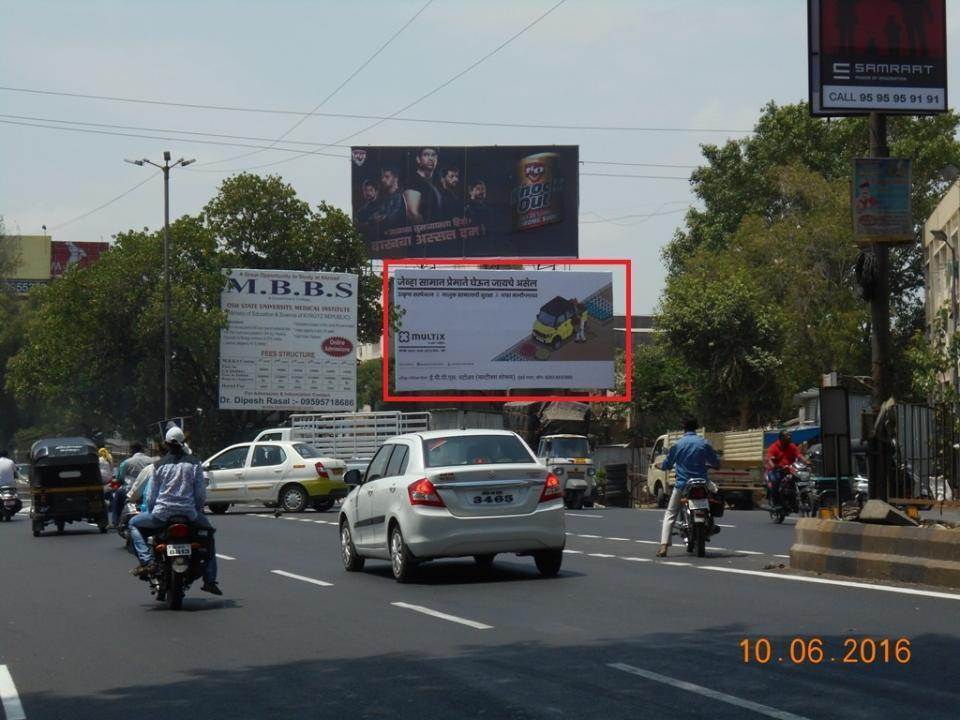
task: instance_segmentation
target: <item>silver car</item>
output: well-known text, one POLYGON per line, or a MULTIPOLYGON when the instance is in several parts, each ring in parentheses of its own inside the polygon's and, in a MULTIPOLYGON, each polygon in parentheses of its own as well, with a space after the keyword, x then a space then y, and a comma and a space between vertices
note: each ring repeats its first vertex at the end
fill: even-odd
POLYGON ((515 433, 493 430, 429 431, 397 436, 384 443, 373 457, 359 485, 344 499, 339 516, 341 556, 347 571, 361 570, 367 558, 389 560, 396 580, 407 582, 419 563, 436 558, 473 556, 480 566, 489 566, 498 552, 532 556, 544 577, 559 573, 565 542, 565 529, 562 482, 545 467, 539 464, 527 444, 515 433))

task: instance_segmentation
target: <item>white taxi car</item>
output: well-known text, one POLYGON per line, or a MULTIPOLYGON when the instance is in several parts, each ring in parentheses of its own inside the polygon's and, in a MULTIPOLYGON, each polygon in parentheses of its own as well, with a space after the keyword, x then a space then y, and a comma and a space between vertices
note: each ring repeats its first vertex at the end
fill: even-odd
POLYGON ((295 441, 275 441, 237 444, 226 448, 202 463, 208 480, 207 493, 208 506, 213 513, 225 513, 231 504, 262 503, 270 507, 280 506, 285 512, 300 512, 311 506, 318 511, 328 511, 337 500, 347 495, 350 487, 343 481, 345 462, 325 457, 308 444, 295 441))
POLYGON ((563 493, 559 479, 538 462, 525 442, 513 432, 493 430, 430 431, 397 436, 384 443, 372 459, 360 483, 343 501, 339 516, 341 555, 347 571, 361 570, 367 557, 391 561, 394 578, 405 583, 420 562, 436 558, 473 556, 478 564, 488 566, 499 552, 532 555, 541 574, 552 577, 560 571, 565 541, 563 493))

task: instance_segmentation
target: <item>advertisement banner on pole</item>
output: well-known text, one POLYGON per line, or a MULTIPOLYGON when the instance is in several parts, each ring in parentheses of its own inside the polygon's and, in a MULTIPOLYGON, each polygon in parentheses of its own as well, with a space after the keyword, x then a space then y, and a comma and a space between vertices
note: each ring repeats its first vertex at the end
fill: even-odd
POLYGON ((947 63, 946 0, 808 0, 810 108, 813 115, 830 116, 862 114, 873 112, 917 114, 941 113, 947 111, 947 63))
POLYGON ((515 390, 527 388, 588 389, 605 390, 615 388, 614 355, 618 342, 613 325, 613 277, 611 272, 578 272, 499 270, 421 270, 398 268, 394 276, 393 300, 400 316, 400 325, 391 339, 394 343, 396 391, 420 391, 515 390))
POLYGON ((854 159, 851 206, 853 211, 855 241, 864 243, 883 242, 911 242, 916 240, 913 224, 911 202, 911 164, 909 159, 885 158, 854 159))
POLYGON ((101 255, 109 249, 110 244, 102 242, 66 242, 52 241, 50 245, 50 276, 55 278, 64 274, 71 265, 76 265, 80 267, 87 267, 98 261, 101 255))
POLYGON ((548 257, 578 257, 578 146, 502 146, 480 147, 423 146, 419 147, 353 147, 351 152, 353 217, 371 258, 548 257))
POLYGON ((236 269, 225 271, 226 281, 221 294, 221 308, 227 315, 227 326, 220 331, 220 409, 243 409, 284 411, 341 412, 356 410, 357 275, 344 273, 273 270, 236 269))

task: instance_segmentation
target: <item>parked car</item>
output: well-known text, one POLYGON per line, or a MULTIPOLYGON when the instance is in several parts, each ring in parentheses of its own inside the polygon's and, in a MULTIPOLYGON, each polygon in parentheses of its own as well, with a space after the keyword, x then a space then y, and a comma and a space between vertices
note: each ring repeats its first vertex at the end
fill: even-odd
POLYGON ((533 557, 542 575, 555 576, 560 570, 565 542, 563 486, 557 477, 537 461, 527 444, 514 432, 490 430, 446 430, 401 435, 384 442, 370 462, 360 484, 344 499, 339 516, 342 563, 348 571, 361 570, 367 558, 390 560, 394 577, 401 582, 408 581, 419 563, 438 558, 472 556, 480 566, 489 566, 499 552, 533 557))
POLYGON ((337 500, 346 496, 349 490, 343 479, 346 467, 342 461, 324 457, 308 444, 292 441, 274 441, 236 444, 226 448, 202 463, 208 479, 207 498, 209 510, 217 514, 226 512, 230 505, 241 503, 262 503, 269 507, 280 507, 287 512, 300 512, 311 506, 318 511, 325 511, 331 508, 337 500))

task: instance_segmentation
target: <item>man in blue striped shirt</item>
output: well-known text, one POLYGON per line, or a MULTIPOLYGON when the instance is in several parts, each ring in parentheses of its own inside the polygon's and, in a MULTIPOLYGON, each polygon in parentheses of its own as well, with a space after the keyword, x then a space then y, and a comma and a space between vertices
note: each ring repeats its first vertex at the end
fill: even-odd
POLYGON ((696 433, 698 422, 696 418, 687 415, 682 422, 683 435, 670 447, 666 458, 658 468, 665 471, 675 470, 676 479, 662 525, 660 546, 656 554, 657 557, 666 557, 669 546, 672 528, 677 516, 683 487, 690 478, 700 478, 707 479, 708 468, 719 468, 718 456, 708 441, 696 433))

